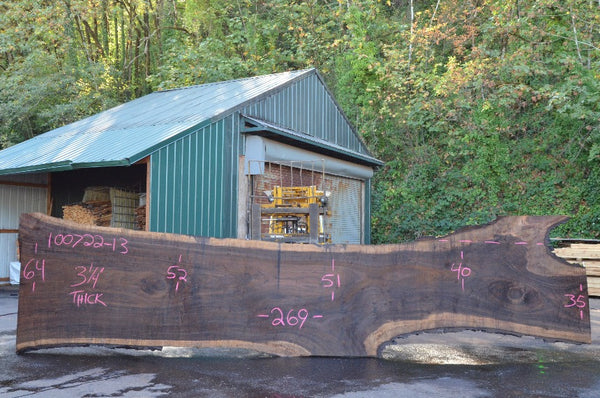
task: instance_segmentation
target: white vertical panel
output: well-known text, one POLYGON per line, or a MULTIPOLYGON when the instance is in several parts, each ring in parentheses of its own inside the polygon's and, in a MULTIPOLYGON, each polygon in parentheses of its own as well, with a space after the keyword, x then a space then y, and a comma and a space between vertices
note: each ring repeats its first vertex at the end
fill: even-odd
POLYGON ((0 278, 9 278, 9 267, 11 261, 16 261, 17 257, 16 250, 17 242, 17 238, 18 234, 14 233, 2 233, 0 236, 0 278))
POLYGON ((359 180, 329 175, 326 180, 326 185, 332 184, 327 190, 331 192, 328 206, 331 213, 329 217, 331 232, 332 243, 337 244, 361 244, 363 227, 362 223, 363 217, 362 188, 363 182, 359 180))
MULTIPOLYGON (((19 218, 22 213, 39 212, 46 213, 47 195, 47 188, 25 186, 0 184, 0 229, 7 230, 16 230, 19 226, 19 218)), ((9 278, 9 266, 11 261, 16 261, 16 249, 17 233, 0 233, 0 278, 9 278)))

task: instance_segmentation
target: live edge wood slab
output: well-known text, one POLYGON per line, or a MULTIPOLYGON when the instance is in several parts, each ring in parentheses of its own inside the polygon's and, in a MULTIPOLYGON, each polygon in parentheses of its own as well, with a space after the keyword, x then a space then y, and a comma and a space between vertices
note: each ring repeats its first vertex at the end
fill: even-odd
POLYGON ((559 217, 505 217, 485 226, 465 229, 444 238, 429 238, 406 244, 373 246, 349 245, 317 246, 196 237, 84 226, 39 214, 21 216, 19 235, 22 264, 16 351, 73 345, 222 347, 245 348, 283 356, 377 356, 379 347, 395 336, 439 328, 485 330, 582 343, 591 341, 589 310, 585 269, 568 263, 552 254, 548 246, 547 231, 565 218, 559 217))

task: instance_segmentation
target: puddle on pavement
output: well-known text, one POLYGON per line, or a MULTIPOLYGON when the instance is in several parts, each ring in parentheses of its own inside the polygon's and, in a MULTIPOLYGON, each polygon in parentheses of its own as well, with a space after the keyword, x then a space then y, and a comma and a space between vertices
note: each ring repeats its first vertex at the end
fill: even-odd
POLYGON ((425 380, 407 383, 396 383, 398 382, 384 384, 366 391, 358 391, 345 393, 331 396, 330 398, 364 398, 364 396, 382 398, 425 398, 438 397, 441 393, 445 396, 449 397, 454 396, 463 398, 488 397, 492 396, 490 393, 479 387, 473 381, 443 377, 443 378, 431 380, 425 380))
POLYGON ((92 396, 146 397, 150 398, 164 396, 172 387, 154 381, 156 375, 148 373, 136 374, 128 374, 123 371, 113 371, 102 368, 93 368, 88 370, 53 378, 45 378, 20 382, 7 387, 0 387, 0 396, 8 398, 15 397, 47 397, 66 398, 92 396))

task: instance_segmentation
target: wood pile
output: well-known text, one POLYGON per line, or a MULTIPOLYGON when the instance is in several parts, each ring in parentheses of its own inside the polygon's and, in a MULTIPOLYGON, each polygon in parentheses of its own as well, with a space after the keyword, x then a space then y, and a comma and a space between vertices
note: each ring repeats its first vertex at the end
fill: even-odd
POLYGON ((136 209, 136 220, 138 228, 138 229, 143 231, 146 230, 146 206, 144 205, 137 208, 136 209))
POLYGON ((571 243, 569 246, 556 248, 554 252, 557 256, 561 257, 571 263, 580 264, 585 267, 586 271, 588 286, 588 292, 590 296, 600 296, 600 244, 580 243, 571 243))
POLYGON ((134 211, 139 199, 139 194, 126 191, 114 188, 101 186, 86 187, 82 202, 65 206, 63 206, 63 219, 76 222, 80 224, 102 226, 112 226, 126 228, 137 228, 136 215, 134 211))
POLYGON ((80 224, 102 226, 110 226, 112 215, 112 206, 110 201, 92 201, 88 202, 71 205, 63 206, 63 219, 76 222, 80 224))

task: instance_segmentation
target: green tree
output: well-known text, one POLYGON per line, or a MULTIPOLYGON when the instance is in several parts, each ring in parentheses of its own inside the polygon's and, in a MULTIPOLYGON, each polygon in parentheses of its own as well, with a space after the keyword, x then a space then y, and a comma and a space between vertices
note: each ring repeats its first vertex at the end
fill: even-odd
POLYGON ((376 156, 387 162, 374 180, 373 241, 384 243, 447 233, 461 226, 487 222, 502 214, 567 214, 574 218, 554 232, 564 236, 599 237, 600 198, 597 191, 600 184, 600 75, 600 4, 589 0, 543 0, 534 2, 489 0, 293 0, 237 1, 195 0, 0 0, 0 145, 6 146, 152 91, 313 66, 320 69, 338 101, 376 156))
POLYGON ((436 4, 434 8, 417 11, 412 32, 406 31, 404 42, 411 42, 411 47, 389 47, 381 78, 388 82, 380 110, 387 126, 378 140, 382 149, 378 152, 391 161, 378 177, 374 224, 374 231, 383 231, 375 240, 403 240, 426 234, 447 233, 461 225, 485 222, 503 214, 568 214, 575 220, 559 230, 559 234, 598 237, 598 230, 589 221, 585 229, 579 219, 591 215, 589 202, 597 200, 586 195, 589 178, 597 166, 598 103, 596 97, 598 53, 593 44, 597 40, 596 25, 599 5, 583 1, 522 3, 454 1, 436 4))

